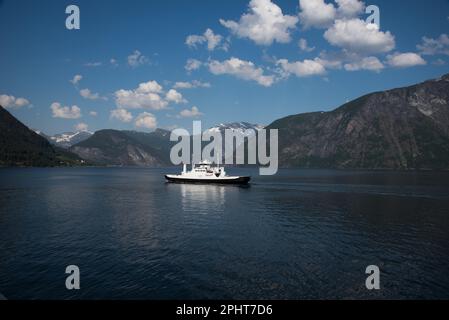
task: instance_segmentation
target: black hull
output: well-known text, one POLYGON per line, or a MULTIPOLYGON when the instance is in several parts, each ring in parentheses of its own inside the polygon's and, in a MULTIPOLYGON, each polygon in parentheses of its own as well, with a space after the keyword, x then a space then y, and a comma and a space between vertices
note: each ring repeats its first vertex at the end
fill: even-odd
POLYGON ((176 178, 165 176, 168 182, 177 183, 199 184, 207 184, 228 185, 247 185, 251 179, 251 177, 240 177, 233 179, 222 180, 200 179, 192 179, 176 178))

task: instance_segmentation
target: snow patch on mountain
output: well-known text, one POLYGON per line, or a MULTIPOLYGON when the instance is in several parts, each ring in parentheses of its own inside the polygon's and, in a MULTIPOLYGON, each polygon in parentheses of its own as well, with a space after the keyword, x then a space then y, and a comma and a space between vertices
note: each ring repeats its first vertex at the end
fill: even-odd
POLYGON ((88 131, 69 132, 53 135, 54 136, 49 136, 38 130, 35 130, 36 133, 46 138, 48 141, 54 145, 67 149, 71 147, 76 144, 88 139, 89 138, 93 135, 93 133, 88 131))
POLYGON ((264 126, 257 124, 253 124, 246 122, 235 122, 231 123, 222 123, 218 125, 207 130, 206 132, 211 133, 215 133, 220 132, 218 133, 224 134, 226 129, 227 130, 231 130, 235 133, 236 132, 246 137, 253 135, 257 132, 264 128, 264 126))

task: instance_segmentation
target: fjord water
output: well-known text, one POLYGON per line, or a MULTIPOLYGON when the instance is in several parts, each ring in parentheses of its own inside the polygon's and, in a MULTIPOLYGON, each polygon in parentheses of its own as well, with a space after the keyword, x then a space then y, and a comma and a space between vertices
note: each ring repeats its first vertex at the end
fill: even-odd
POLYGON ((164 182, 162 173, 176 173, 179 169, 96 168, 4 169, 0 171, 0 293, 9 299, 217 299, 225 298, 240 299, 378 299, 449 298, 449 173, 418 172, 372 172, 305 170, 281 170, 276 177, 258 177, 256 169, 229 169, 233 173, 254 175, 250 187, 170 184, 164 182), (381 271, 381 291, 368 291, 365 286, 365 270, 368 265, 378 265, 381 271), (78 292, 65 289, 65 267, 76 264, 81 270, 81 288, 78 292))

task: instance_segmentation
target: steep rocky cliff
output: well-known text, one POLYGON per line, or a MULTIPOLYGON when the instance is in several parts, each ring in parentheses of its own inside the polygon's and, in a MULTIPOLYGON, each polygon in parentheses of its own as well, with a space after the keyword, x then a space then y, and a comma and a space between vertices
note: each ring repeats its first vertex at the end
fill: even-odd
POLYGON ((279 154, 281 166, 292 167, 360 168, 381 169, 449 169, 449 74, 438 79, 427 81, 418 85, 370 94, 350 102, 331 112, 322 112, 296 115, 275 121, 267 129, 279 128, 279 154))

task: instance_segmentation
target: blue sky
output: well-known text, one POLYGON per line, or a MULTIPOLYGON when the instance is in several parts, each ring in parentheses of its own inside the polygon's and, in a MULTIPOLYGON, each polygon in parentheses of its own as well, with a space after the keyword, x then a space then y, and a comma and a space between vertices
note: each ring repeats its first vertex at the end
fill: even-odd
POLYGON ((449 0, 416 1, 388 0, 365 1, 351 0, 251 0, 214 1, 210 0, 175 1, 107 0, 71 1, 44 0, 38 1, 0 0, 0 37, 2 45, 0 51, 0 101, 19 119, 30 127, 51 134, 74 130, 76 126, 94 131, 109 128, 149 131, 155 128, 190 127, 193 119, 201 119, 205 128, 222 122, 245 121, 266 125, 281 117, 304 112, 332 110, 345 102, 367 93, 411 84, 439 76, 449 72, 449 9, 449 0), (67 30, 65 7, 75 3, 80 9, 81 30, 67 30), (364 5, 377 5, 380 10, 380 29, 370 30, 365 21, 364 5), (188 59, 197 62, 197 70, 185 70, 188 59))

